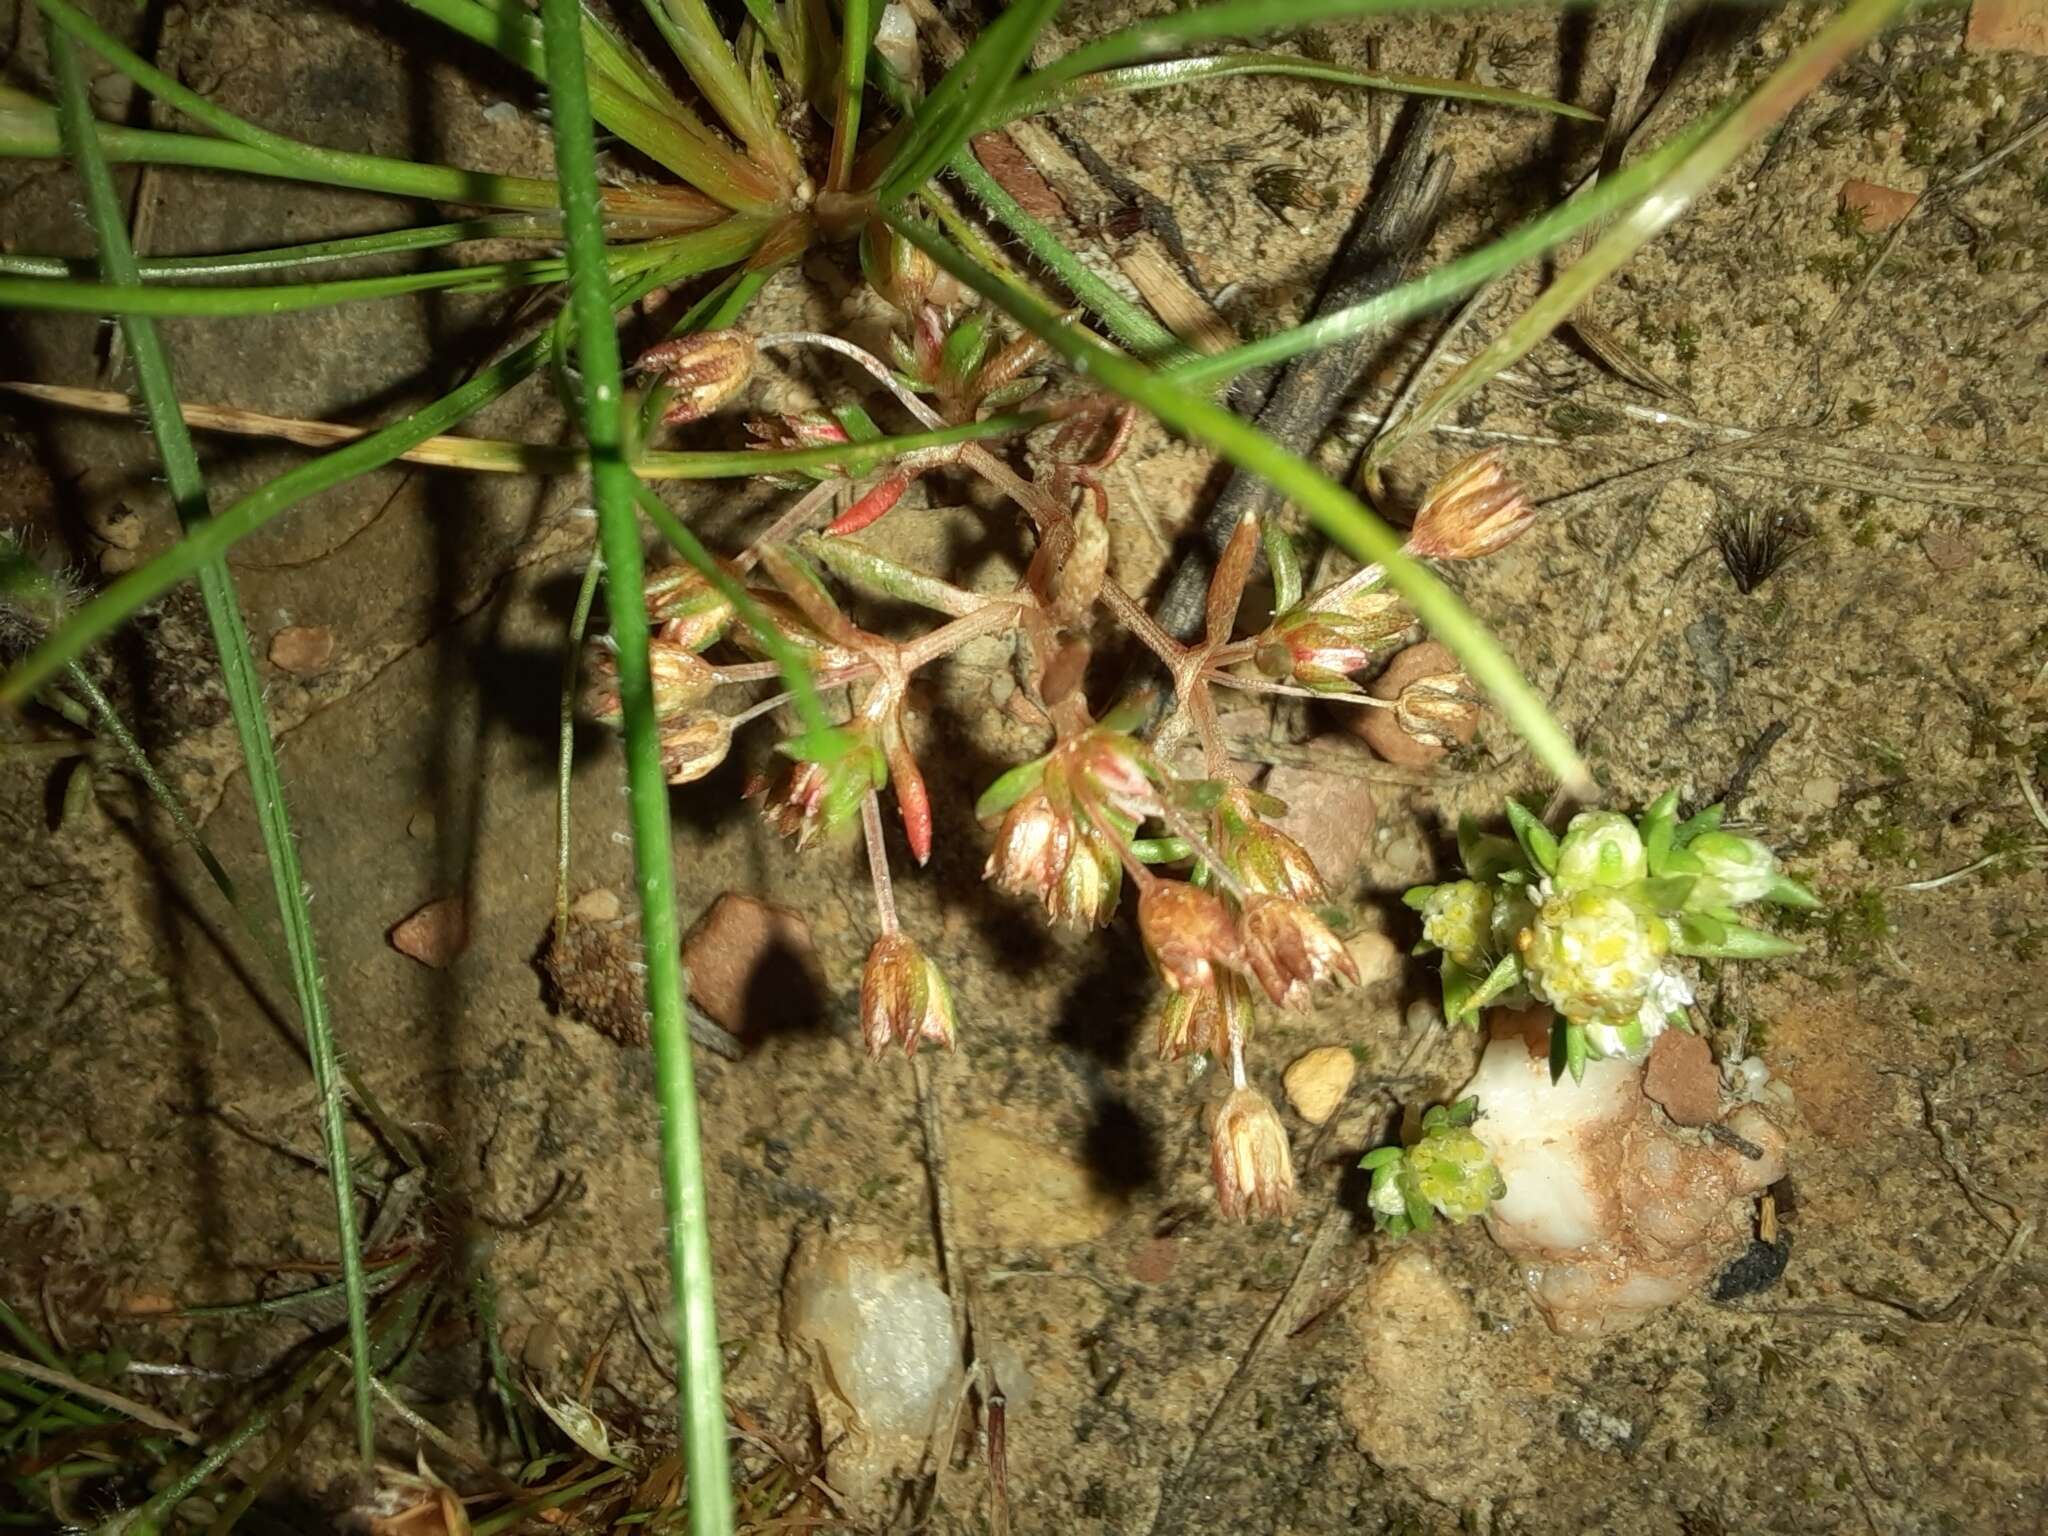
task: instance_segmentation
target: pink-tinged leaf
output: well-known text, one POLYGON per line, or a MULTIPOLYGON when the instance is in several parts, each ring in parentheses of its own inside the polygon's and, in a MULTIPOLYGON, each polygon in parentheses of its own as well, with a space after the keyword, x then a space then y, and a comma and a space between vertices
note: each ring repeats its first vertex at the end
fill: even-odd
POLYGON ((911 476, 898 472, 884 478, 863 495, 824 530, 828 536, 847 536, 860 532, 878 521, 897 504, 909 486, 911 476))

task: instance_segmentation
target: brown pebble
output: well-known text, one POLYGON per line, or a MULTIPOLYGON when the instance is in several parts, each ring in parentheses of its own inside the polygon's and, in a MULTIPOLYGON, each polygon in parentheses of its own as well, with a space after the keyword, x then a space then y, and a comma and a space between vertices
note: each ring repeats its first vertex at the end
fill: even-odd
POLYGON ((278 630, 273 637, 268 652, 271 663, 281 670, 297 675, 312 675, 323 671, 332 660, 336 647, 334 633, 326 627, 291 625, 278 630))
MULTIPOLYGON (((1448 749, 1416 738, 1400 727, 1393 709, 1351 706, 1347 723, 1381 758, 1399 767, 1420 768, 1433 765, 1448 749)), ((1367 689, 1373 698, 1392 701, 1411 683, 1423 678, 1461 671, 1454 654, 1437 642, 1424 642, 1402 650, 1367 689)), ((1465 711, 1452 732, 1460 743, 1470 743, 1478 724, 1477 708, 1465 711)))
POLYGON ((1924 555, 1937 571, 1946 574, 1960 570, 1972 563, 1976 552, 1970 541, 1957 532, 1949 530, 1936 530, 1923 535, 1921 546, 1924 555))
POLYGON ((588 922, 607 922, 617 920, 622 914, 622 904, 616 892, 604 887, 596 887, 581 893, 572 904, 570 910, 572 916, 588 922))
POLYGON ((1840 191, 1840 200, 1843 207, 1861 215, 1863 229, 1869 233, 1882 233, 1894 228, 1910 214, 1919 200, 1918 195, 1867 181, 1851 179, 1845 181, 1840 191))
MULTIPOLYGON (((1330 769, 1280 766, 1270 771, 1263 788, 1288 806, 1286 813, 1274 820, 1274 825, 1301 844, 1334 894, 1349 891, 1370 848, 1377 818, 1372 787, 1366 779, 1330 769)), ((1345 735, 1329 735, 1315 741, 1315 749, 1334 758, 1352 757, 1360 767, 1371 763, 1371 756, 1345 735)))
POLYGON ((1345 941, 1345 947, 1358 971, 1361 988, 1368 991, 1401 980, 1404 969, 1403 951, 1384 933, 1368 930, 1359 933, 1345 941))
POLYGON ((1357 1060, 1347 1048, 1326 1046, 1308 1051, 1291 1063, 1283 1074, 1283 1087, 1290 1104, 1308 1123, 1320 1125, 1329 1120, 1350 1088, 1357 1070, 1357 1060))
POLYGON ((729 891, 715 901, 684 940, 683 957, 689 973, 690 993, 704 1013, 734 1034, 751 1041, 769 1034, 820 1028, 826 987, 808 922, 800 912, 729 891))
POLYGON ((1965 39, 1966 48, 1973 51, 2009 50, 2048 58, 2048 0, 1973 0, 1965 39))
POLYGON ((461 896, 451 896, 428 902, 390 930, 390 942, 398 951, 420 963, 434 969, 446 968, 466 947, 468 939, 466 907, 461 896))
POLYGON ((1702 1126, 1717 1121, 1720 1111, 1720 1081, 1710 1048, 1703 1038, 1673 1028, 1658 1036, 1650 1051, 1643 1078, 1643 1091, 1679 1125, 1702 1126))
POLYGON ((1150 1285, 1162 1284, 1170 1278, 1176 1266, 1179 1244, 1177 1239, 1170 1237, 1156 1237, 1148 1239, 1138 1247, 1127 1264, 1127 1272, 1131 1279, 1141 1284, 1150 1285))

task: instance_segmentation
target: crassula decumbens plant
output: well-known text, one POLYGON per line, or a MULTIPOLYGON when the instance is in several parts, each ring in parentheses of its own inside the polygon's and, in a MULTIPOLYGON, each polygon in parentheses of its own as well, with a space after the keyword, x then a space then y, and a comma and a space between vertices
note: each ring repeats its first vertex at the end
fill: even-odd
MULTIPOLYGON (((1216 692, 1311 699, 1385 712, 1398 730, 1425 744, 1455 740, 1445 717, 1477 709, 1478 691, 1456 668, 1409 680, 1391 699, 1360 686, 1423 631, 1374 564, 1307 592, 1288 535, 1247 516, 1217 560, 1194 637, 1172 636, 1109 571, 1109 470, 1130 439, 1132 411, 1047 368, 1047 352, 1030 338, 1007 338, 905 242, 873 228, 862 245, 869 284, 896 309, 888 362, 834 335, 723 330, 662 344, 639 361, 667 392, 663 422, 686 425, 733 402, 768 353, 831 352, 924 429, 957 429, 1029 400, 1045 435, 1023 461, 971 440, 915 451, 868 473, 832 464, 783 484, 798 494, 757 538, 718 563, 723 581, 686 567, 658 573, 646 592, 660 738, 669 782, 687 784, 715 770, 749 721, 777 730, 781 763, 749 786, 770 826, 804 848, 861 832, 875 892, 878 934, 863 972, 859 1021, 870 1052, 954 1046, 962 1025, 940 968, 897 921, 881 797, 893 799, 904 845, 919 866, 931 856, 935 821, 918 755, 937 744, 911 680, 973 639, 1000 638, 1014 648, 1019 686, 1005 710, 1041 736, 1041 752, 996 778, 975 807, 990 839, 983 878, 1076 930, 1106 926, 1128 891, 1143 945, 1166 990, 1155 1028, 1161 1057, 1215 1060, 1230 1086, 1210 1117, 1210 1162, 1221 1212, 1234 1219, 1286 1214, 1296 1193, 1287 1136, 1273 1103, 1252 1083, 1246 1055, 1259 1009, 1301 1010, 1334 981, 1357 978, 1325 881, 1304 849, 1272 823, 1286 806, 1255 788, 1220 728, 1216 692), (907 493, 921 478, 971 476, 996 493, 1035 541, 1021 578, 986 591, 885 556, 859 538, 882 518, 920 515, 907 493), (1087 701, 1095 650, 1120 629, 1154 654, 1166 685, 1095 711, 1087 701), (776 651, 801 655, 824 718, 782 719, 799 695, 772 690, 743 703, 729 690, 776 681, 776 651), (935 616, 907 639, 869 629, 863 612, 909 605, 935 616), (1271 604, 1243 601, 1262 555, 1271 579, 1271 604)), ((1453 468, 1416 510, 1405 551, 1436 563, 1481 558, 1510 544, 1536 515, 1493 451, 1453 468)), ((856 398, 820 410, 753 417, 747 424, 760 447, 858 447, 878 430, 856 398)), ((600 651, 584 702, 587 714, 617 719, 615 672, 600 651)))
MULTIPOLYGON (((1423 918, 1417 953, 1438 955, 1446 1020, 1475 1027, 1488 1006, 1550 1009, 1550 1078, 1583 1080, 1590 1061, 1640 1061, 1667 1027, 1690 1028, 1687 1010, 1694 997, 1686 960, 1741 961, 1796 953, 1797 944, 1745 920, 1745 911, 1768 906, 1811 908, 1817 902, 1759 839, 1723 829, 1719 804, 1680 821, 1676 790, 1661 795, 1637 818, 1598 809, 1577 814, 1560 838, 1513 800, 1505 806, 1513 837, 1484 832, 1471 817, 1461 820, 1458 837, 1464 879, 1409 889, 1403 900, 1423 918)), ((1424 1115, 1421 1138, 1411 1146, 1380 1148, 1364 1161, 1374 1173, 1371 1201, 1379 1225, 1397 1235, 1428 1226, 1430 1211, 1456 1220, 1482 1213, 1503 1191, 1480 1137, 1469 1130, 1487 1106, 1470 1097, 1424 1115)))

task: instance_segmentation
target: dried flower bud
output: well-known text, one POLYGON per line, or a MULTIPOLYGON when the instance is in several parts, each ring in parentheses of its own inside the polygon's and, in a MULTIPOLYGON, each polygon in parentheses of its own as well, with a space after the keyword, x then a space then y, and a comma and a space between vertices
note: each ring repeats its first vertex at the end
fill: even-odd
POLYGON ((1196 1053, 1220 1057, 1228 1054, 1234 1043, 1241 1048, 1248 1038, 1252 1014, 1252 999, 1247 984, 1229 971, 1218 971, 1212 986, 1172 992, 1164 1002, 1158 1018, 1157 1047, 1162 1060, 1174 1060, 1196 1053))
POLYGON ((750 446, 763 451, 789 451, 849 443, 851 434, 838 421, 823 412, 801 412, 747 418, 746 429, 753 442, 750 446))
POLYGON ((1232 873, 1251 890, 1317 905, 1328 899, 1327 887, 1308 852, 1293 838, 1269 824, 1257 814, 1243 788, 1232 788, 1219 803, 1214 814, 1217 846, 1232 873))
MULTIPOLYGON (((852 650, 827 640, 781 593, 756 590, 749 593, 766 621, 783 639, 807 652, 807 660, 815 672, 828 672, 857 665, 864 659, 852 650)), ((739 649, 759 659, 771 660, 751 625, 737 625, 731 631, 731 640, 739 649)))
POLYGON ((688 424, 709 414, 738 393, 751 375, 758 353, 751 335, 736 328, 692 334, 661 343, 641 355, 634 365, 636 371, 658 373, 661 385, 676 394, 662 415, 665 423, 672 425, 688 424))
POLYGON ((1075 823, 1075 836, 1057 888, 1048 904, 1053 917, 1083 930, 1105 924, 1116 908, 1121 888, 1123 868, 1115 845, 1090 822, 1082 818, 1075 823))
POLYGON ((1417 678, 1402 688, 1395 700, 1394 719, 1402 731, 1422 744, 1447 749, 1470 740, 1476 726, 1480 702, 1476 688, 1462 671, 1450 671, 1417 678))
POLYGON ((1212 987, 1215 983, 1215 967, 1238 968, 1244 959, 1237 928, 1221 899, 1185 881, 1154 880, 1139 897, 1138 920, 1143 943, 1167 985, 1175 990, 1212 987))
POLYGON ((665 779, 672 785, 686 784, 706 777, 725 761, 732 743, 732 727, 729 719, 711 712, 689 713, 663 723, 658 734, 665 779))
POLYGON ((921 1044, 953 1048, 957 1024, 951 989, 938 967, 913 940, 900 932, 882 935, 872 947, 863 969, 860 994, 860 1014, 864 1039, 871 1056, 878 1057, 892 1044, 901 1044, 907 1056, 913 1055, 921 1044))
POLYGON ((1239 919, 1247 967, 1277 1006, 1300 1009, 1307 1006, 1313 988, 1339 973, 1355 984, 1360 979, 1356 963, 1336 936, 1305 904, 1282 897, 1254 895, 1247 901, 1239 919))
POLYGON ((1071 814, 1054 806, 1042 787, 1027 792, 1004 816, 984 870, 984 878, 993 880, 1001 890, 1034 896, 1052 909, 1076 838, 1076 824, 1071 814))
POLYGON ((1076 797, 1136 821, 1163 811, 1156 783, 1159 773, 1146 748, 1132 736, 1103 727, 1094 727, 1059 748, 1048 767, 1048 777, 1062 781, 1076 797))
POLYGON ((1255 1215, 1284 1217, 1292 1213, 1295 1200, 1295 1175, 1285 1130, 1273 1105, 1264 1095, 1250 1088, 1238 1088, 1217 1108, 1212 1128, 1212 1170, 1220 1211, 1229 1220, 1243 1221, 1255 1215))
MULTIPOLYGON (((941 275, 929 255, 877 219, 863 228, 858 250, 862 271, 870 286, 894 307, 913 315, 929 303, 941 275)), ((958 286, 947 279, 956 293, 958 286)))
POLYGON ((1366 593, 1356 600, 1361 612, 1297 608, 1277 619, 1255 642, 1254 660, 1261 673, 1319 691, 1346 691, 1351 688, 1350 675, 1372 665, 1400 642, 1410 628, 1410 618, 1388 594, 1366 593))
POLYGON ((779 834, 792 838, 801 850, 822 834, 830 834, 847 825, 857 813, 863 796, 887 782, 887 768, 878 749, 864 738, 832 762, 804 761, 796 763, 787 778, 774 791, 757 784, 752 791, 760 797, 763 817, 779 834))
POLYGON ((1382 758, 1403 767, 1425 768, 1443 756, 1448 744, 1468 743, 1477 726, 1477 701, 1452 652, 1431 640, 1405 648, 1368 687, 1372 697, 1397 707, 1352 710, 1346 722, 1382 758), (1451 689, 1462 697, 1427 696, 1419 693, 1409 698, 1406 717, 1398 706, 1412 685, 1425 684, 1435 693, 1437 679, 1452 678, 1451 689))
POLYGON ((1495 447, 1461 461, 1432 488, 1415 517, 1407 544, 1410 552, 1420 557, 1444 560, 1470 560, 1492 554, 1516 539, 1534 521, 1536 510, 1522 490, 1504 473, 1501 451, 1495 447))
POLYGON ((658 626, 661 643, 699 653, 725 634, 734 616, 733 606, 702 573, 688 566, 677 566, 656 575, 647 582, 647 606, 650 620, 658 626))
MULTIPOLYGON (((712 668, 689 650, 657 641, 650 644, 648 660, 655 714, 658 719, 670 718, 692 708, 710 694, 715 679, 712 668)), ((601 648, 592 652, 587 665, 591 677, 584 695, 584 712, 599 723, 615 726, 623 724, 623 707, 619 691, 618 661, 615 652, 601 648)))

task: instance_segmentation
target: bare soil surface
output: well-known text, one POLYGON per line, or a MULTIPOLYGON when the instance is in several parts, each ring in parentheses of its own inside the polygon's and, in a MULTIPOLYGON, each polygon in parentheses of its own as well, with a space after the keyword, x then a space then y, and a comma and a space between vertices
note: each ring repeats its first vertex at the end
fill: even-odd
MULTIPOLYGON (((905 917, 955 981, 963 1042, 934 1072, 978 1337, 1015 1354, 1031 1390, 1007 1423, 1011 1529, 1021 1532, 2013 1532, 2048 1529, 2048 1305, 2036 1226, 2048 1197, 2048 829, 2027 799, 2048 777, 2047 138, 1973 171, 2048 95, 2039 58, 1964 47, 1964 15, 1944 9, 1893 32, 1815 96, 1585 309, 1586 332, 1546 344, 1396 464, 1402 496, 1478 444, 1500 442, 1548 515, 1500 558, 1452 573, 1581 743, 1615 805, 1723 794, 1824 898, 1803 956, 1708 982, 1717 1051, 1759 1051, 1798 1096, 1783 1278, 1734 1302, 1695 1298, 1633 1333, 1591 1342, 1556 1338, 1477 1225, 1394 1246, 1371 1235, 1356 1158, 1387 1133, 1382 1087, 1430 1103, 1464 1081, 1477 1046, 1429 1028, 1429 975, 1409 967, 1264 1031, 1254 1050, 1263 1086, 1312 1046, 1350 1046, 1364 1064, 1345 1104, 1322 1131, 1289 1115, 1305 1198, 1294 1222, 1235 1228, 1216 1218, 1199 1110, 1216 1085, 1152 1058, 1153 983, 1128 916, 1083 942, 983 887, 973 796, 1039 740, 1005 716, 1006 653, 970 648, 933 683, 922 752, 938 813, 938 855, 898 884, 905 917), (1738 591, 1715 540, 1731 519, 1784 532, 1790 553, 1761 586, 1738 591), (1838 215, 1851 180, 1922 195, 1895 240, 1838 215)), ((268 687, 339 1034, 355 1067, 434 1150, 452 1198, 504 1222, 487 1251, 512 1355, 553 1392, 574 1391, 594 1355, 598 1412, 657 1442, 673 1400, 660 1323, 664 1246, 648 1056, 549 1010, 533 962, 553 911, 554 733, 566 615, 591 544, 582 484, 394 467, 302 506, 235 550, 233 571, 260 655, 291 628, 268 687), (467 947, 437 970, 395 949, 393 926, 450 896, 467 910, 467 947)), ((0 1296, 70 1339, 233 1372, 261 1369, 332 1318, 137 1323, 123 1309, 235 1299, 333 1251, 307 1077, 257 953, 113 755, 64 756, 54 715, 0 722, 0 1296)), ((778 1333, 782 1275, 798 1238, 821 1223, 857 1223, 931 1254, 933 1211, 910 1068, 860 1051, 853 1002, 874 919, 855 851, 792 852, 739 794, 766 741, 674 798, 684 920, 737 889, 806 913, 823 978, 730 1060, 698 1059, 731 1402, 779 1438, 811 1445, 814 1409, 778 1333)), ((1197 281, 1246 335, 1299 314, 1360 198, 1401 103, 1292 82, 1238 81, 1075 108, 1059 126, 1173 211, 1197 281)), ((215 0, 169 9, 145 42, 173 73, 249 119, 321 144, 548 174, 538 91, 397 9, 215 0)), ((165 328, 186 399, 358 423, 384 421, 453 385, 531 316, 517 296, 407 301, 165 328)), ((175 537, 144 432, 0 398, 0 519, 93 584, 175 537)), ((268 882, 197 595, 169 596, 90 661, 259 905, 268 882)), ((1342 60, 1443 76, 1475 45, 1481 77, 1605 108, 1618 85, 1621 21, 1578 13, 1325 27, 1312 41, 1342 60)), ((1378 827, 1345 897, 1404 951, 1415 936, 1398 892, 1449 868, 1455 817, 1543 787, 1540 772, 1495 717, 1431 774, 1374 769, 1378 827)), ((125 178, 148 251, 247 249, 420 221, 391 200, 166 170, 125 178)), ((1557 200, 1594 162, 1598 127, 1456 108, 1439 130, 1456 172, 1433 263, 1557 200)), ((1817 22, 1799 9, 1676 22, 1651 80, 1656 138, 1757 79, 1817 22)), ((1115 484, 1118 573, 1144 590, 1220 483, 1209 457, 1146 427, 1115 484)), ((941 559, 977 587, 1016 579, 1025 549, 962 483, 877 528, 883 548, 941 559)), ((617 746, 596 729, 578 739, 574 889, 630 892, 617 746)), ((56 164, 0 165, 0 247, 89 253, 73 181, 56 164)), ((0 320, 5 377, 126 389, 93 320, 0 320)), ((461 1440, 491 1446, 477 1340, 436 1336, 406 1393, 461 1440)), ((761 313, 880 340, 847 251, 778 277, 761 313)), ((711 542, 732 549, 786 492, 708 484, 663 492, 711 542)), ((364 1498, 333 1439, 289 1474, 300 1529, 339 1528, 364 1498)), ((989 1529, 988 1476, 975 1456, 899 1501, 938 1531, 989 1529)), ((300 449, 217 438, 203 444, 216 505, 300 460, 300 449)), ((556 398, 535 382, 465 430, 565 442, 556 398)), ((39 20, 0 2, 0 73, 47 91, 39 20)), ((247 1398, 215 1381, 125 1383, 210 1429, 247 1398)), ((847 376, 806 366, 756 383, 754 407, 846 398, 847 376)), ((1368 423, 1410 373, 1435 322, 1376 360, 1355 418, 1368 423)), ((1527 273, 1486 297, 1452 352, 1497 333, 1541 286, 1527 273)), ((1121 20, 1123 0, 1070 8, 1068 40, 1121 20)), ((106 73, 100 109, 141 123, 146 107, 106 73)), ((384 1460, 411 1465, 412 1432, 384 1421, 384 1460)), ((1073 232, 1113 255, 1129 228, 1073 232)))

